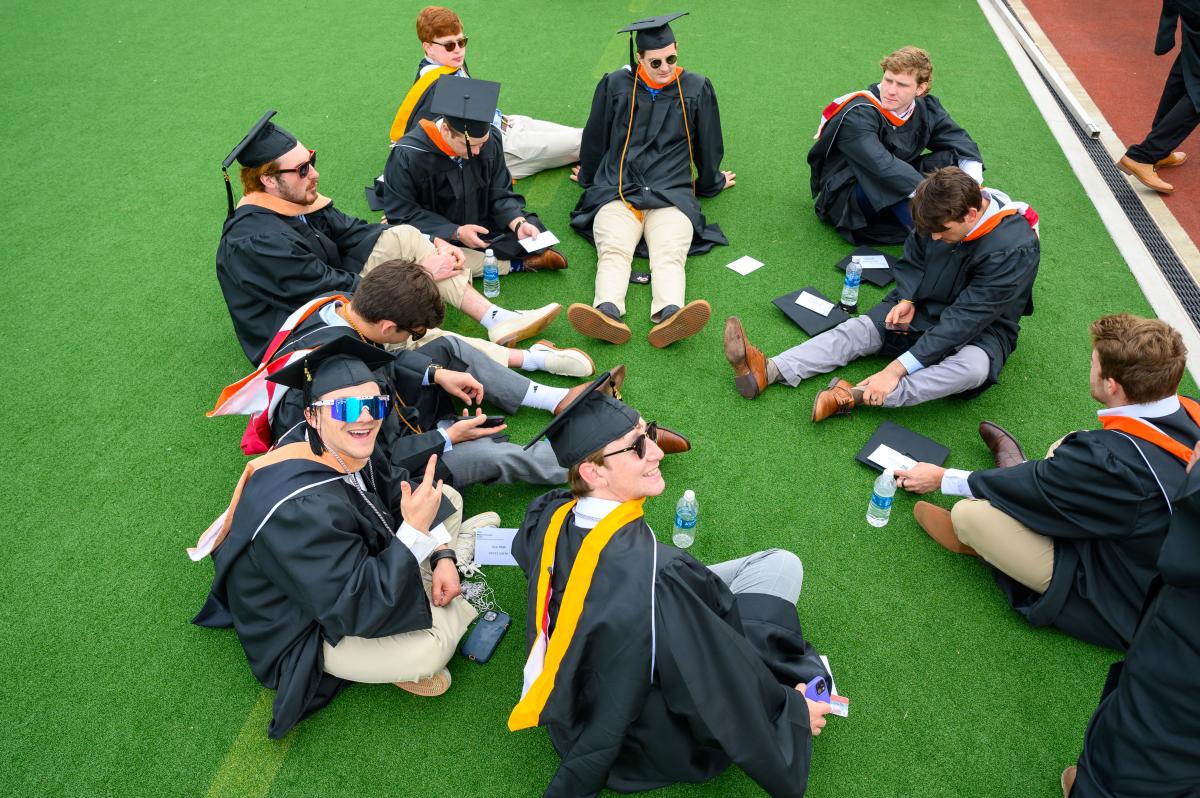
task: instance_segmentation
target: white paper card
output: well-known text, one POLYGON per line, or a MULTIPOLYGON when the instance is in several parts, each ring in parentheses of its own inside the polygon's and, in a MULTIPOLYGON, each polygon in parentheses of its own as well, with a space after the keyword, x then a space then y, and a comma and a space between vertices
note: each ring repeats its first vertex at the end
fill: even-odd
POLYGON ((536 237, 519 239, 519 242, 526 251, 531 253, 558 244, 559 240, 553 232, 547 230, 539 233, 536 237))
POLYGON ((857 256, 860 263, 863 269, 886 269, 890 267, 887 260, 883 255, 868 255, 864 256, 857 256))
POLYGON ((480 565, 503 565, 516 566, 517 563, 511 552, 513 539, 518 529, 512 528, 481 527, 476 530, 475 562, 480 565))
POLYGON ((884 444, 880 444, 868 457, 870 461, 885 469, 910 469, 916 465, 916 461, 884 444))
POLYGON ((803 292, 795 299, 795 304, 810 310, 822 316, 828 316, 834 307, 833 303, 811 294, 807 292, 803 292))
POLYGON ((763 263, 749 256, 743 256, 738 259, 728 264, 727 267, 743 276, 745 276, 763 266, 763 263))

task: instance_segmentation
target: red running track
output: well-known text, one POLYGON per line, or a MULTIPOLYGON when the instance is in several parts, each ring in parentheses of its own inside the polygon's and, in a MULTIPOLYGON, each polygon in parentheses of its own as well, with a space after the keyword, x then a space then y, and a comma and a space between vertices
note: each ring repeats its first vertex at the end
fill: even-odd
MULTIPOLYGON (((1109 0, 1105 2, 1079 2, 1075 0, 1023 0, 1026 6, 1126 147, 1140 142, 1149 130, 1167 74, 1179 48, 1164 56, 1154 56, 1154 44, 1162 0, 1109 0)), ((1179 148, 1189 154, 1189 162, 1182 167, 1163 170, 1160 176, 1175 187, 1174 194, 1164 197, 1166 204, 1193 241, 1200 245, 1200 134, 1194 132, 1179 148)), ((1140 191, 1150 191, 1136 183, 1140 191)))

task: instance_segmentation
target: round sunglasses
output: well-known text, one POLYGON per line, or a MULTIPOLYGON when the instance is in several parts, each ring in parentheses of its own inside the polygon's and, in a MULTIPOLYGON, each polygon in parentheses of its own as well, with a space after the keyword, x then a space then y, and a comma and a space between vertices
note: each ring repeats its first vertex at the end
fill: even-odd
POLYGON ((677 63, 678 57, 676 54, 672 54, 663 59, 658 58, 650 59, 648 62, 652 69, 659 69, 665 60, 666 64, 672 66, 677 63))

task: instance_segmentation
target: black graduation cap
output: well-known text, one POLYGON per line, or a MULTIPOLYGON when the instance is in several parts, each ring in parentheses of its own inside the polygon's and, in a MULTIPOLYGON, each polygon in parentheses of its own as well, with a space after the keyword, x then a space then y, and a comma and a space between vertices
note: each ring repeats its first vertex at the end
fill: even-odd
POLYGON ((676 41, 669 23, 687 14, 689 12, 678 12, 644 19, 632 23, 623 28, 619 32, 630 32, 630 59, 631 69, 634 68, 635 37, 636 33, 636 50, 641 51, 660 49, 676 41))
POLYGON ((639 412, 601 390, 611 378, 611 372, 604 372, 595 380, 558 415, 524 448, 529 449, 544 437, 548 437, 560 467, 568 468, 581 462, 591 454, 623 436, 637 425, 640 419, 639 412))
POLYGON ((296 146, 298 140, 286 130, 270 122, 276 111, 272 108, 262 116, 222 162, 222 168, 227 192, 229 215, 233 215, 234 207, 232 190, 228 173, 228 169, 236 159, 240 165, 251 168, 263 165, 284 154, 296 146))
POLYGON ((888 268, 880 269, 875 268, 862 270, 862 280, 883 288, 894 280, 893 270, 898 260, 893 256, 869 246, 859 246, 835 265, 838 269, 845 271, 853 257, 872 256, 881 256, 887 261, 888 268))
POLYGON ((893 422, 885 420, 879 426, 873 435, 856 455, 856 460, 880 472, 885 471, 883 467, 867 458, 882 444, 918 462, 924 462, 940 466, 947 460, 951 450, 933 440, 893 422))
POLYGON ((450 127, 471 137, 480 138, 488 134, 497 109, 500 84, 495 82, 454 76, 447 76, 437 80, 430 108, 431 113, 444 117, 450 127))
POLYGON ((379 347, 366 343, 351 335, 345 335, 321 346, 267 377, 271 381, 293 388, 305 390, 305 405, 321 396, 336 390, 379 380, 373 371, 393 361, 395 357, 379 347))
POLYGON ((792 321, 802 328, 807 335, 814 336, 829 330, 850 318, 846 312, 812 286, 786 294, 773 300, 774 304, 792 321), (833 309, 825 316, 795 303, 802 292, 834 303, 833 309))

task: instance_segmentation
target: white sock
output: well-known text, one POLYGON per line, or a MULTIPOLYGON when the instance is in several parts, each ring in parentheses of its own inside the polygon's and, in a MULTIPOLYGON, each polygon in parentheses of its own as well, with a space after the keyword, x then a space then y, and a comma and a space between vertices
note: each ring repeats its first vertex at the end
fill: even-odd
POLYGON ((517 316, 515 312, 507 310, 493 304, 491 304, 479 322, 486 328, 490 330, 492 326, 517 316))
POLYGON ((530 349, 523 352, 523 361, 520 368, 527 371, 540 371, 545 369, 548 352, 545 349, 539 350, 530 349))
POLYGON ((535 408, 544 410, 548 412, 553 412, 566 396, 570 389, 553 387, 531 381, 526 394, 521 403, 522 406, 535 408))

